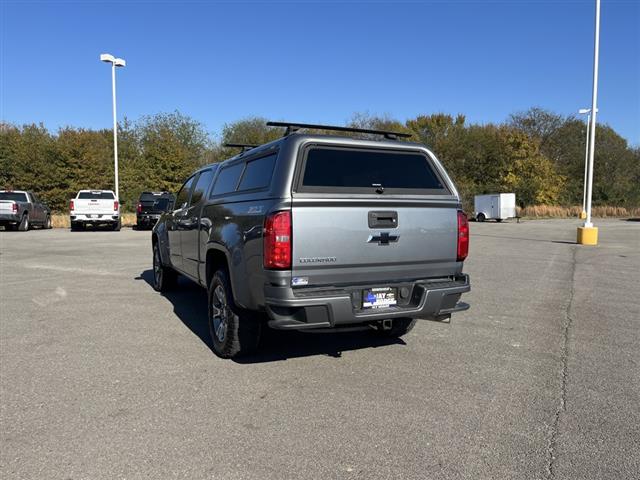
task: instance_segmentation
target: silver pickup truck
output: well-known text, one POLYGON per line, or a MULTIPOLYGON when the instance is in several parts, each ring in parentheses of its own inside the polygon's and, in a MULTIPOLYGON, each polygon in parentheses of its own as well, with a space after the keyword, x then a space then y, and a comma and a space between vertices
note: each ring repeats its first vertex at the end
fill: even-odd
POLYGON ((215 353, 226 358, 251 351, 258 343, 261 329, 267 326, 279 329, 333 329, 361 327, 386 336, 401 336, 411 330, 417 319, 443 320, 470 307, 458 299, 471 289, 468 276, 462 272, 469 245, 469 227, 456 189, 436 156, 423 145, 398 141, 403 134, 366 130, 366 134, 384 137, 382 141, 299 133, 304 124, 273 124, 288 127, 284 138, 246 151, 222 163, 204 167, 189 177, 177 194, 174 210, 161 216, 152 233, 154 287, 161 292, 175 286, 178 273, 208 289, 208 319, 215 353))
POLYGON ((9 190, 0 190, 0 226, 4 226, 6 229, 24 231, 28 230, 35 225, 45 228, 51 228, 51 212, 47 205, 41 202, 35 193, 29 191, 9 190))

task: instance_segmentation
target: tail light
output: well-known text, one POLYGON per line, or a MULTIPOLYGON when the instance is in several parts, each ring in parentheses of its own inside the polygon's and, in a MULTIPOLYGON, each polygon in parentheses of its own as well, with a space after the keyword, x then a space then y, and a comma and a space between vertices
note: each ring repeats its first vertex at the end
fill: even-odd
POLYGON ((468 255, 470 235, 469 237, 469 225, 467 217, 465 213, 461 211, 458 211, 458 220, 457 243, 457 261, 464 261, 468 255))
POLYGON ((12 206, 12 211, 14 214, 18 212, 18 207, 16 203, 13 203, 12 206))
POLYGON ((142 205, 143 204, 139 203, 137 205, 137 212, 138 214, 142 213, 142 205))
POLYGON ((74 209, 74 200, 70 200, 69 207, 70 211, 73 211, 74 209))
POLYGON ((265 221, 264 236, 263 241, 264 253, 263 262, 264 268, 271 269, 291 269, 292 240, 292 232, 291 211, 281 211, 270 214, 265 221))
POLYGON ((117 211, 119 206, 119 205, 118 201, 114 201, 114 211, 117 211))

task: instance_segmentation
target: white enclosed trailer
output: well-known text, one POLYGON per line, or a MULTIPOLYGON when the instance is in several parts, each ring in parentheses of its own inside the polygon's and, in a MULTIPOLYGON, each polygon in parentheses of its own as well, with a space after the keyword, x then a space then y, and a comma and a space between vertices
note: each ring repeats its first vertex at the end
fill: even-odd
POLYGON ((476 195, 474 199, 474 215, 477 221, 482 222, 486 220, 493 219, 499 222, 506 219, 516 217, 516 204, 515 193, 502 193, 498 194, 494 194, 476 195))

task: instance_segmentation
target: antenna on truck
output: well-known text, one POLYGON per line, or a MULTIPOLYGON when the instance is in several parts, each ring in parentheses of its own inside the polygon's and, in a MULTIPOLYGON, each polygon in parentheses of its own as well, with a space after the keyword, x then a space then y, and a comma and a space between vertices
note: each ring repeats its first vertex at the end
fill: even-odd
POLYGON ((376 135, 382 135, 385 139, 397 140, 400 138, 408 138, 412 135, 407 133, 381 130, 358 128, 339 126, 322 125, 298 123, 286 122, 270 122, 265 125, 275 127, 285 127, 286 129, 284 136, 287 136, 294 133, 303 128, 310 129, 336 131, 371 134, 376 135))
POLYGON ((260 145, 257 145, 253 144, 235 143, 225 143, 225 147, 234 148, 239 148, 242 150, 241 153, 245 153, 243 152, 253 149, 260 145))

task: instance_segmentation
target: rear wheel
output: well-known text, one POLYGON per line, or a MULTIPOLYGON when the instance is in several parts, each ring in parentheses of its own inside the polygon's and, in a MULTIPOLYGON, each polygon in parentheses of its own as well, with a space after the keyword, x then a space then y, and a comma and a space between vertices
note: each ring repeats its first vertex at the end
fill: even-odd
POLYGON ((47 215, 44 226, 45 229, 51 229, 52 227, 51 215, 47 215))
POLYGON ((497 218, 496 221, 497 222, 499 223, 503 221, 503 219, 501 218, 497 218))
POLYGON ((23 215, 18 227, 19 232, 20 231, 28 231, 30 227, 29 217, 28 213, 23 214, 23 215))
POLYGON ((385 337, 394 338, 398 338, 403 336, 411 331, 415 325, 417 319, 407 318, 395 318, 391 320, 391 328, 384 328, 384 324, 382 323, 376 326, 376 333, 381 336, 385 337))
POLYGON ((121 220, 118 220, 112 227, 113 230, 116 231, 120 231, 121 229, 121 220))
POLYGON ((478 222, 483 222, 487 219, 486 218, 485 214, 481 213, 479 213, 476 218, 478 222))
POLYGON ((156 291, 165 292, 175 287, 177 283, 177 273, 173 269, 162 264, 158 242, 153 243, 153 267, 154 281, 153 286, 156 291))
POLYGON ((250 313, 239 308, 235 305, 227 271, 222 269, 216 272, 209 286, 208 305, 209 326, 214 352, 222 358, 231 358, 249 353, 257 348, 260 339, 261 327, 260 321, 250 313))

